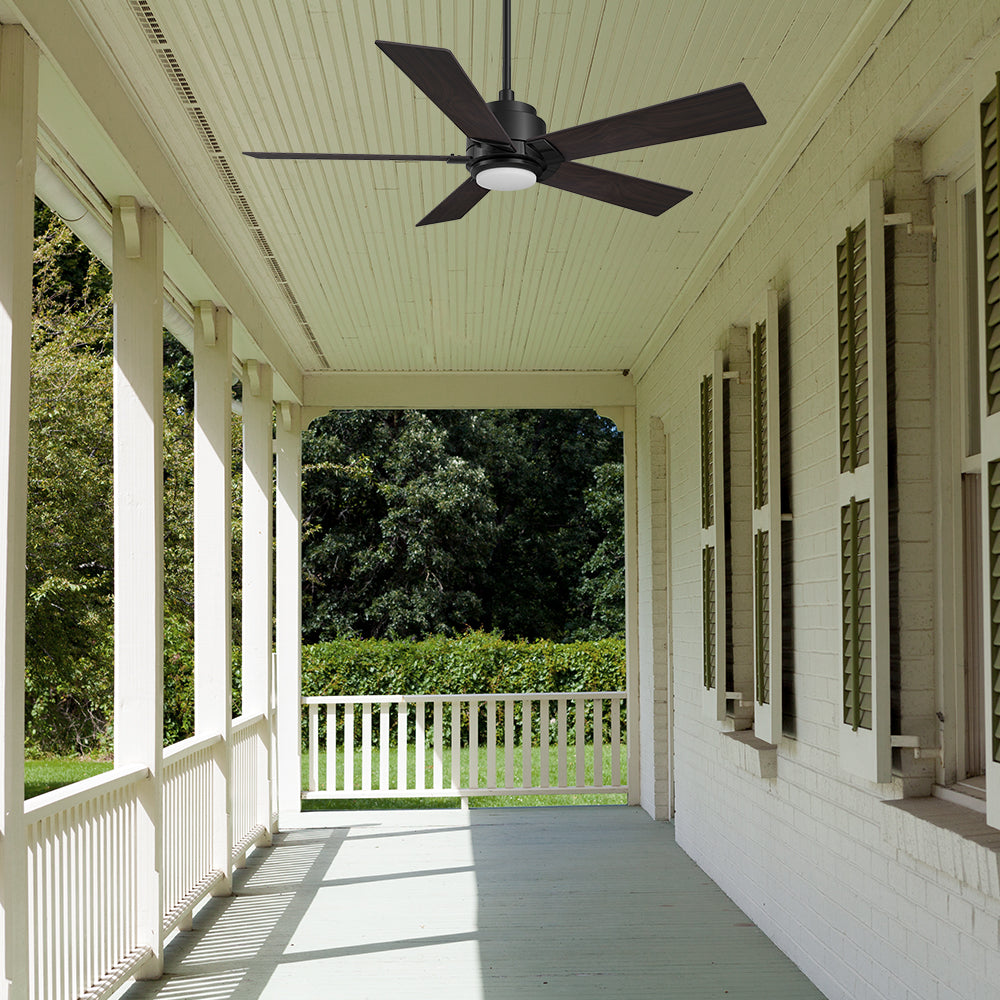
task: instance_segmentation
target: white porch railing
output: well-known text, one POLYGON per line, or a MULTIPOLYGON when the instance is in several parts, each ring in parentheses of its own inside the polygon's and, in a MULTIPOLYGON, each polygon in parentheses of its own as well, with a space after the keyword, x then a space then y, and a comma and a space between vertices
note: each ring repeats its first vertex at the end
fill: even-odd
POLYGON ((233 843, 234 860, 242 857, 250 847, 268 833, 270 826, 270 795, 267 760, 269 736, 266 716, 262 714, 235 720, 232 725, 231 746, 231 772, 233 843))
MULTIPOLYGON (((141 793, 151 779, 148 768, 112 771, 27 800, 25 812, 28 862, 29 952, 29 1000, 64 1000, 71 997, 96 998, 108 996, 151 955, 150 948, 136 944, 142 938, 138 920, 138 820, 141 793)), ((218 735, 181 741, 163 751, 162 819, 163 843, 163 933, 183 925, 197 905, 226 875, 212 866, 212 797, 215 780, 216 756, 223 738, 218 735)), ((234 862, 269 834, 271 815, 267 756, 270 736, 264 714, 233 720, 230 747, 234 862)))
POLYGON ((110 975, 123 977, 150 955, 149 948, 137 946, 140 937, 135 904, 138 886, 137 855, 137 818, 141 788, 151 777, 146 768, 110 772, 31 799, 25 809, 28 868, 29 997, 33 1000, 64 1000, 68 997, 79 997, 110 975))
POLYGON ((212 836, 211 801, 214 779, 216 749, 223 737, 217 735, 203 738, 191 738, 175 744, 163 752, 163 798, 164 862, 163 883, 164 905, 164 931, 169 931, 182 922, 198 903, 226 875, 211 865, 212 836))
POLYGON ((597 793, 627 794, 623 717, 626 700, 625 692, 589 692, 585 693, 544 693, 344 697, 327 696, 302 698, 308 714, 308 789, 302 793, 305 799, 404 798, 597 793), (480 761, 480 745, 485 747, 485 761, 480 761))

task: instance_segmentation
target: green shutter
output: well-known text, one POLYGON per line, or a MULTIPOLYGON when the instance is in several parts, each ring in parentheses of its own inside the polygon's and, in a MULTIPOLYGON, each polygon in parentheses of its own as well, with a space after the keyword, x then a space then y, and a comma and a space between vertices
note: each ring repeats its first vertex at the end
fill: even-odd
POLYGON ((889 599, 889 473, 884 190, 881 181, 869 181, 850 208, 849 223, 836 243, 839 475, 837 483, 840 545, 842 695, 840 719, 840 760, 845 769, 877 784, 892 780, 890 603, 889 599))
POLYGON ((872 615, 871 530, 870 501, 853 499, 841 508, 841 562, 843 629, 843 692, 844 722, 854 730, 872 728, 872 615))
POLYGON ((710 528, 714 523, 714 473, 713 450, 714 445, 713 416, 713 375, 706 375, 701 382, 701 475, 702 529, 710 528))
POLYGON ((992 761, 1000 763, 1000 459, 989 462, 987 489, 989 548, 987 553, 990 618, 988 679, 990 695, 991 747, 992 761))
POLYGON ((755 693, 754 734, 766 742, 778 744, 782 733, 782 663, 781 486, 780 397, 778 297, 775 290, 769 286, 751 320, 750 350, 751 354, 752 525, 753 537, 752 556, 754 689, 755 693))
POLYGON ((756 679, 755 685, 757 702, 762 705, 769 703, 771 683, 770 626, 769 532, 758 530, 754 536, 754 623, 756 679))
POLYGON ((726 587, 727 573, 725 499, 726 472, 723 449, 725 435, 723 421, 724 354, 720 351, 714 351, 712 371, 701 380, 700 391, 702 547, 702 584, 704 684, 707 693, 706 708, 717 721, 726 718, 726 631, 728 619, 726 587))
POLYGON ((709 690, 715 688, 717 671, 716 666, 716 582, 715 549, 711 546, 704 546, 702 551, 703 561, 703 659, 704 687, 709 690))
POLYGON ((869 461, 869 400, 866 224, 848 228, 844 239, 837 247, 838 339, 840 367, 839 374, 841 472, 852 472, 869 461))
POLYGON ((981 166, 983 229, 985 342, 986 403, 988 415, 1000 411, 1000 207, 998 203, 998 148, 998 94, 1000 90, 1000 73, 997 86, 986 100, 982 102, 980 113, 981 166))
POLYGON ((761 510, 768 502, 768 463, 769 459, 768 432, 767 327, 766 321, 754 324, 751 341, 751 373, 753 507, 761 510))

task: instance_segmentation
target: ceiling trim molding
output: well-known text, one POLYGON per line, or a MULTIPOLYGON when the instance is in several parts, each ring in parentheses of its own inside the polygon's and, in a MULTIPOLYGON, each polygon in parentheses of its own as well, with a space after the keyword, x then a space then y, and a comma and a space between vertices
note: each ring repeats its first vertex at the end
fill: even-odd
MULTIPOLYGON (((139 181, 151 201, 218 290, 225 303, 243 324, 262 356, 266 358, 294 398, 301 398, 301 369, 279 333, 262 300, 181 180, 103 54, 66 0, 13 0, 19 19, 89 111, 139 181)), ((100 191, 101 195, 113 204, 123 192, 100 191)))
POLYGON ((329 373, 305 374, 303 378, 304 407, 319 409, 601 409, 636 405, 632 375, 621 373, 527 372, 392 373, 329 373))

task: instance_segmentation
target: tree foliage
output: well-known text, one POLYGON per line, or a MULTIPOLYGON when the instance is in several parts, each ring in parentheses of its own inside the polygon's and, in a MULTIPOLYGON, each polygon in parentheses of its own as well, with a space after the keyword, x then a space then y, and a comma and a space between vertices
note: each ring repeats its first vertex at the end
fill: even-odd
POLYGON ((623 610, 615 616, 616 583, 606 578, 623 571, 623 560, 612 557, 621 522, 621 438, 614 425, 590 411, 337 411, 314 423, 304 438, 304 630, 308 642, 347 636, 392 639, 483 628, 513 637, 562 639, 617 634, 623 627, 623 610))
MULTIPOLYGON (((29 746, 38 751, 88 750, 109 741, 113 699, 113 595, 114 591, 112 362, 113 358, 111 275, 46 207, 36 205, 29 431, 26 584, 26 734, 29 746)), ((176 360, 166 371, 164 398, 164 528, 166 652, 166 687, 181 696, 190 683, 193 594, 193 418, 182 365, 172 339, 165 334, 165 351, 176 360)))

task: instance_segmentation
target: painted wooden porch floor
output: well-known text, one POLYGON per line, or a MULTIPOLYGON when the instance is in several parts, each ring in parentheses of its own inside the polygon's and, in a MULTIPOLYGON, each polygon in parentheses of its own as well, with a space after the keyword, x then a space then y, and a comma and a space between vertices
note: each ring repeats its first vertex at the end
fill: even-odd
POLYGON ((386 998, 587 998, 591 997, 753 1000, 821 1000, 822 995, 674 843, 672 825, 653 822, 640 809, 610 806, 352 814, 352 824, 333 829, 304 829, 278 835, 272 848, 258 850, 237 877, 234 897, 210 901, 196 916, 194 931, 178 934, 168 947, 165 977, 158 982, 134 984, 126 1000, 288 1000, 386 998))

